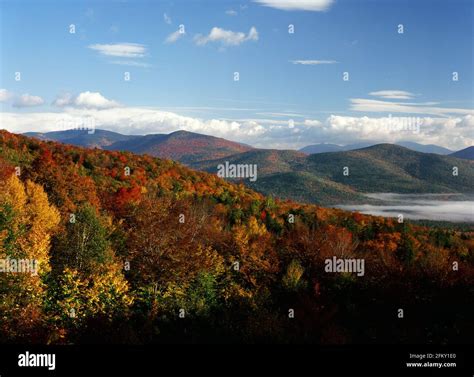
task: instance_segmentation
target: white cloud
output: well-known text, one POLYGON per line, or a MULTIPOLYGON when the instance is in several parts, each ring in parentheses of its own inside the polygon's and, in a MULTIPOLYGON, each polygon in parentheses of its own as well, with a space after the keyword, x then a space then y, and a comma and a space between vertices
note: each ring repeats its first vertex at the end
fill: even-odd
POLYGON ((66 93, 57 97, 53 104, 54 105, 60 107, 73 107, 89 109, 106 109, 119 107, 121 105, 117 102, 106 98, 98 92, 93 92, 87 91, 83 92, 76 96, 71 95, 70 93, 66 93))
POLYGON ((64 124, 83 124, 81 120, 94 118, 95 128, 108 129, 127 134, 169 133, 180 129, 237 140, 241 139, 249 141, 265 132, 264 127, 256 122, 246 122, 228 121, 215 119, 207 120, 183 116, 170 112, 161 111, 156 109, 129 107, 125 107, 110 109, 90 109, 67 107, 64 112, 34 113, 23 114, 19 113, 0 113, 0 120, 7 130, 20 133, 34 130, 38 132, 46 132, 56 130, 64 124))
POLYGON ((369 95, 375 96, 386 99, 410 99, 414 98, 415 94, 406 91, 396 90, 384 90, 380 91, 370 92, 369 95))
POLYGON ((12 93, 5 89, 0 89, 0 102, 5 102, 9 100, 13 95, 12 93))
POLYGON ((463 128, 464 127, 468 128, 473 136, 474 138, 474 115, 468 115, 464 117, 459 125, 459 127, 463 128))
POLYGON ((440 116, 447 116, 451 114, 457 114, 461 115, 474 114, 474 110, 470 109, 449 108, 430 106, 425 103, 415 104, 417 103, 405 103, 366 99, 356 98, 351 100, 351 110, 365 112, 380 112, 395 113, 418 114, 422 114, 440 116))
POLYGON ((318 120, 314 120, 306 119, 304 122, 305 125, 312 127, 317 127, 322 125, 322 123, 318 120))
POLYGON ((255 27, 251 27, 251 29, 250 29, 246 40, 258 41, 258 33, 256 28, 255 27))
MULTIPOLYGON (((408 140, 425 144, 436 144, 457 150, 474 144, 474 115, 450 117, 423 117, 419 118, 407 117, 354 117, 331 115, 324 120, 312 119, 296 119, 290 124, 289 119, 204 119, 180 115, 176 113, 153 108, 127 107, 106 108, 108 103, 101 95, 85 92, 78 102, 88 106, 79 107, 74 105, 67 105, 62 112, 10 113, 0 113, 0 121, 3 127, 12 132, 38 131, 43 132, 61 129, 64 124, 82 124, 94 119, 95 127, 127 134, 169 133, 180 129, 224 138, 266 148, 299 148, 310 144, 322 142, 341 144, 348 144, 357 141, 395 142, 402 140, 408 140), (404 126, 414 121, 419 125, 415 128, 404 126)), ((68 102, 76 102, 73 96, 68 102)), ((63 101, 68 103, 67 96, 63 101)))
POLYGON ((81 107, 95 109, 104 109, 116 107, 120 106, 116 101, 110 100, 101 95, 99 92, 91 92, 87 91, 79 94, 75 99, 74 103, 77 107, 81 107))
POLYGON ((461 117, 389 117, 372 118, 366 116, 362 117, 352 117, 331 115, 326 121, 323 127, 324 141, 340 144, 347 144, 354 140, 363 141, 377 141, 393 143, 402 140, 408 140, 424 144, 434 144, 444 146, 454 150, 464 148, 474 144, 474 133, 472 128, 465 126, 473 121, 472 115, 468 115, 461 117))
POLYGON ((329 9, 334 2, 334 0, 254 0, 255 2, 265 6, 287 11, 324 11, 329 9))
POLYGON ((147 50, 145 45, 141 44, 133 43, 118 43, 116 44, 92 44, 87 47, 91 49, 97 51, 101 54, 107 56, 121 57, 132 58, 141 58, 145 56, 147 50))
POLYGON ((171 44, 169 43, 174 43, 179 39, 185 35, 185 32, 180 30, 178 30, 174 32, 168 35, 169 36, 165 39, 165 43, 171 44))
POLYGON ((12 106, 20 108, 23 107, 30 107, 43 105, 44 101, 41 97, 28 94, 24 94, 20 96, 15 98, 13 102, 12 106))
POLYGON ((238 14, 235 10, 231 9, 229 11, 228 9, 225 13, 230 16, 237 16, 238 14))
POLYGON ((69 106, 71 106, 74 102, 74 97, 69 93, 64 93, 60 95, 53 101, 53 105, 60 107, 69 106))
POLYGON ((172 22, 171 18, 165 13, 163 14, 164 22, 167 24, 171 24, 172 22))
POLYGON ((293 64, 308 65, 312 65, 331 64, 335 64, 339 62, 332 60, 294 60, 290 62, 294 63, 293 64))
POLYGON ((12 106, 19 108, 26 107, 30 107, 42 105, 44 101, 41 97, 28 94, 27 93, 19 96, 17 96, 12 92, 11 92, 6 89, 0 89, 0 103, 5 103, 11 101, 12 106))
MULTIPOLYGON (((175 113, 187 108, 170 109, 168 112, 161 109, 122 106, 115 101, 105 98, 101 93, 86 91, 75 96, 69 93, 60 94, 53 104, 62 108, 59 112, 0 113, 0 121, 3 127, 12 132, 36 131, 41 132, 63 129, 65 125, 90 124, 92 119, 96 127, 127 134, 169 133, 178 130, 185 130, 224 138, 264 148, 290 148, 297 149, 310 144, 323 142, 343 145, 359 141, 391 143, 408 140, 425 144, 436 144, 455 150, 474 145, 474 111, 469 109, 451 109, 429 106, 424 103, 415 104, 357 99, 352 100, 353 111, 382 111, 391 113, 380 117, 331 115, 325 119, 316 119, 308 118, 303 114, 288 111, 276 112, 263 112, 257 109, 230 109, 252 111, 257 117, 240 119, 204 119, 197 116, 185 116, 175 113), (401 113, 399 118, 391 114, 401 113), (269 119, 266 115, 278 119, 269 119)), ((39 97, 23 95, 24 105, 40 104, 43 100, 39 97)))
POLYGON ((208 35, 204 36, 200 34, 196 35, 194 39, 196 44, 200 46, 205 45, 210 42, 219 42, 226 46, 236 46, 241 44, 247 41, 258 41, 258 32, 255 27, 251 27, 248 34, 241 32, 236 32, 228 30, 223 29, 218 27, 213 27, 208 35))

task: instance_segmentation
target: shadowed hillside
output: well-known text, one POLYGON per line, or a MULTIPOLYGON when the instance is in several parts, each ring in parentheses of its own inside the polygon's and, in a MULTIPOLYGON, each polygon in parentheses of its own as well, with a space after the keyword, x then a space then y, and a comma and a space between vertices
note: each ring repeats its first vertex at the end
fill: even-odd
POLYGON ((206 161, 194 164, 194 167, 211 172, 216 172, 217 165, 228 161, 241 164, 257 164, 259 177, 255 183, 246 182, 253 188, 265 194, 271 194, 281 198, 287 198, 326 205, 369 200, 360 194, 377 192, 412 193, 472 193, 474 189, 474 162, 446 156, 416 152, 400 146, 389 144, 380 144, 375 146, 351 151, 322 153, 305 156, 292 151, 266 150, 256 150, 214 161, 206 161), (459 175, 453 176, 453 167, 457 167, 459 175), (346 167, 348 175, 343 175, 346 167))
POLYGON ((470 146, 462 150, 450 154, 450 156, 459 158, 464 159, 470 160, 474 160, 474 146, 470 146))

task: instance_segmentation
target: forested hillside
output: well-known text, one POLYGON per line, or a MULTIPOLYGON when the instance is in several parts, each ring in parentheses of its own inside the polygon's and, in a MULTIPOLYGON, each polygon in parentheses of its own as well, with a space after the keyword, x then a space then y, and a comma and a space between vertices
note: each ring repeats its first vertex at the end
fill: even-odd
POLYGON ((214 175, 189 169, 176 162, 124 152, 88 149, 34 139, 0 131, 0 260, 36 260, 39 266, 36 274, 8 272, 0 274, 1 342, 54 343, 122 342, 131 343, 170 342, 308 342, 322 343, 425 342, 433 343, 470 342, 473 334, 474 232, 416 226, 387 218, 375 217, 265 197, 241 184, 232 184, 214 175), (325 262, 335 257, 365 260, 365 272, 361 275, 349 272, 327 272, 325 262), (399 309, 403 309, 405 317, 399 318, 399 309))
POLYGON ((192 167, 210 172, 216 172, 216 167, 227 160, 233 163, 244 164, 258 164, 259 179, 255 182, 246 182, 249 186, 266 195, 324 205, 336 205, 344 203, 369 202, 363 194, 377 192, 408 193, 474 193, 474 162, 449 156, 417 152, 397 145, 387 144, 380 144, 371 147, 349 151, 321 153, 306 156, 294 151, 268 150, 254 150, 218 160, 197 162, 192 167), (453 173, 455 167, 457 173, 453 173))
POLYGON ((235 154, 245 152, 252 149, 250 146, 211 136, 185 131, 178 131, 167 134, 129 135, 123 135, 119 133, 99 129, 89 130, 85 129, 83 130, 70 130, 42 133, 31 132, 24 135, 37 138, 41 140, 57 141, 63 143, 92 148, 96 147, 101 149, 133 152, 137 154, 147 154, 155 157, 168 158, 187 164, 200 161, 221 158, 235 154))
POLYGON ((374 201, 366 197, 364 193, 382 192, 403 193, 474 193, 474 162, 469 161, 469 148, 447 156, 450 151, 437 146, 403 142, 399 145, 389 144, 380 144, 367 147, 367 143, 352 144, 344 147, 328 144, 320 144, 316 150, 304 147, 301 151, 268 149, 257 149, 220 138, 184 131, 178 131, 168 134, 154 134, 142 136, 129 136, 102 130, 95 130, 90 134, 85 130, 68 130, 42 134, 36 133, 27 134, 37 138, 58 141, 68 144, 119 151, 126 151, 175 160, 193 168, 215 174, 219 164, 223 164, 227 161, 234 164, 256 164, 258 168, 258 179, 254 182, 242 180, 247 186, 265 195, 270 195, 280 198, 327 206, 351 203, 370 203, 374 201), (457 174, 453 175, 453 168, 457 168, 457 174), (432 151, 439 153, 425 153, 432 151))

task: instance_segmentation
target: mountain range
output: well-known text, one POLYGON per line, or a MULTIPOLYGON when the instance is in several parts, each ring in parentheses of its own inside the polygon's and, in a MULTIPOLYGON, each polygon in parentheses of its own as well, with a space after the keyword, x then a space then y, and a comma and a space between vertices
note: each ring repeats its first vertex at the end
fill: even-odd
POLYGON ((474 189, 474 165, 473 158, 474 146, 454 153, 448 149, 434 145, 425 145, 409 142, 402 142, 403 145, 387 144, 370 145, 361 143, 343 146, 332 144, 322 144, 309 146, 298 151, 292 150, 260 149, 216 137, 184 131, 179 131, 168 134, 155 134, 143 136, 131 135, 123 135, 109 131, 97 130, 92 134, 77 130, 46 133, 30 133, 26 135, 45 140, 52 140, 75 145, 112 150, 128 151, 138 154, 147 154, 157 157, 173 159, 199 170, 216 173, 218 165, 227 162, 238 165, 256 164, 258 168, 258 179, 254 182, 242 179, 246 185, 266 195, 270 194, 281 198, 325 205, 333 205, 347 203, 368 203, 372 201, 363 194, 378 192, 411 193, 472 193, 474 189), (453 175, 453 167, 458 168, 458 175, 453 175))
MULTIPOLYGON (((333 144, 329 144, 325 143, 310 145, 300 149, 301 152, 308 154, 313 154, 331 152, 338 152, 354 150, 368 147, 382 143, 365 142, 361 143, 349 144, 344 146, 333 144)), ((394 144, 416 151, 426 153, 433 153, 443 155, 448 155, 453 153, 453 151, 443 147, 431 144, 426 145, 408 141, 401 141, 394 144)))
MULTIPOLYGON (((369 202, 363 193, 387 192, 402 193, 472 193, 474 189, 474 162, 453 157, 417 152, 401 146, 389 144, 381 144, 352 151, 323 153, 308 155, 293 151, 267 150, 256 150, 228 157, 225 160, 235 164, 258 164, 258 178, 256 182, 245 182, 251 187, 260 192, 299 201, 328 205, 349 202, 369 202), (453 167, 457 167, 459 175, 453 175, 453 167), (347 166, 347 175, 344 175, 344 170, 347 166)), ((210 172, 216 172, 216 166, 223 163, 224 159, 194 163, 192 167, 210 172)))
MULTIPOLYGON (((430 345, 441 340, 466 343, 473 337, 469 327, 474 314, 473 310, 460 317, 458 306, 471 308, 472 296, 468 294, 474 277, 472 225, 453 228, 399 222, 395 219, 265 197, 250 188, 186 166, 178 162, 124 151, 111 151, 40 140, 0 130, 0 249, 3 254, 25 258, 40 258, 47 267, 45 276, 29 274, 3 285, 1 305, 3 342, 30 341, 59 344, 106 343, 134 344, 139 340, 149 344, 225 342, 258 343, 279 342, 309 344, 326 342, 334 335, 339 343, 390 342, 399 332, 399 324, 382 331, 388 313, 394 312, 394 302, 419 303, 419 307, 409 306, 410 313, 421 312, 420 320, 410 321, 398 341, 420 341, 420 322, 430 345), (371 263, 367 275, 326 273, 325 261, 354 257, 371 263), (446 285, 450 291, 437 295, 426 295, 430 301, 413 299, 413 292, 440 292, 446 285), (81 322, 68 320, 70 308, 80 308, 81 322), (459 272, 446 277, 453 259, 462 262, 459 272), (178 314, 180 309, 190 313, 184 331, 178 314), (288 320, 288 306, 294 307, 302 320, 288 320), (367 322, 373 327, 368 335, 367 322), (448 337, 460 333, 463 337, 448 337), (234 269, 237 260, 240 269, 234 269)), ((394 183, 403 188, 418 183, 428 187, 432 182, 440 189, 464 189, 446 174, 454 163, 459 167, 461 183, 466 179, 466 168, 472 167, 472 161, 411 151, 399 146, 382 144, 354 151, 325 153, 308 156, 296 151, 252 150, 225 157, 236 162, 259 163, 261 177, 257 181, 262 190, 277 190, 314 201, 349 198, 360 194, 355 188, 370 186, 372 190, 394 183), (349 176, 341 174, 344 165, 349 167, 349 176)))
POLYGON ((90 133, 88 130, 74 130, 56 131, 44 133, 36 132, 28 132, 23 134, 26 136, 33 137, 42 140, 57 141, 62 143, 91 148, 97 148, 102 149, 115 143, 123 141, 137 139, 141 137, 137 135, 125 135, 110 131, 97 129, 90 133))
POLYGON ((39 133, 29 132, 24 135, 44 140, 57 141, 63 143, 86 147, 113 150, 129 151, 138 154, 148 154, 155 157, 166 158, 176 160, 185 164, 189 164, 195 162, 224 157, 254 149, 252 147, 220 138, 186 131, 178 131, 168 134, 151 134, 142 136, 132 135, 126 135, 104 130, 96 130, 92 133, 88 133, 87 130, 68 130, 62 131, 43 133, 39 133))

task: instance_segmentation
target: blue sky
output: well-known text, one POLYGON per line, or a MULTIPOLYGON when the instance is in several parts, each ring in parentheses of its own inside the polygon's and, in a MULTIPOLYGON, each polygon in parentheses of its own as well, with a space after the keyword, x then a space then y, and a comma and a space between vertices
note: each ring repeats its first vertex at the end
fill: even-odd
POLYGON ((401 140, 440 144, 455 149, 473 145, 474 114, 473 107, 473 2, 468 0, 383 0, 379 1, 353 0, 157 1, 0 1, 1 12, 0 83, 1 127, 15 132, 52 130, 64 125, 63 119, 93 119, 96 127, 127 133, 161 133, 181 129, 210 134, 263 147, 296 148, 312 143, 329 142, 344 144, 360 140, 394 141, 401 140), (15 81, 15 72, 21 72, 21 81, 15 81), (124 72, 130 72, 130 81, 124 81, 124 72), (349 72, 349 81, 343 81, 343 72, 349 72), (68 28, 72 23, 76 29, 73 35, 68 28), (289 24, 294 25, 294 34, 288 32, 289 24), (234 81, 234 72, 239 72, 239 81, 234 81), (458 80, 453 82, 453 72, 457 72, 458 80), (177 34, 181 24, 185 33, 177 34), (417 127, 405 127, 407 122, 417 127))

